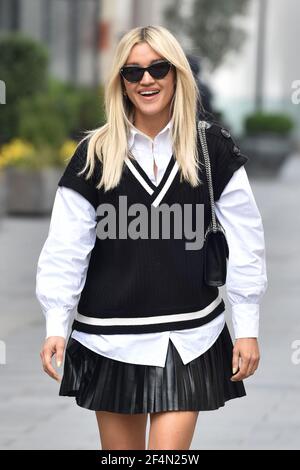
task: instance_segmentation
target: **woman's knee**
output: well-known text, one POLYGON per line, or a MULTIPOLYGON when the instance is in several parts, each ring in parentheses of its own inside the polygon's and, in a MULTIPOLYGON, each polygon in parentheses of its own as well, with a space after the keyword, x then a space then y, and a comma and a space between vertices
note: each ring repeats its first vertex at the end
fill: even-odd
POLYGON ((101 411, 97 411, 96 414, 102 450, 122 450, 126 449, 141 450, 139 449, 145 450, 145 443, 147 419, 147 414, 127 414, 101 411))
POLYGON ((192 441, 194 432, 196 425, 199 412, 197 411, 166 411, 168 412, 154 413, 150 413, 150 425, 148 449, 151 450, 188 450, 192 441))

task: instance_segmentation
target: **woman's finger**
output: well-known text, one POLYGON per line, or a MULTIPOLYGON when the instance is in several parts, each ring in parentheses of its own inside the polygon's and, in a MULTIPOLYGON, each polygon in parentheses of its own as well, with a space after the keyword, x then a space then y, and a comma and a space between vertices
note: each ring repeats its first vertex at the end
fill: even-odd
POLYGON ((240 368, 239 372, 235 375, 231 377, 231 380, 234 381, 240 381, 247 377, 246 376, 250 360, 250 357, 241 355, 240 368))
POLYGON ((52 378, 58 381, 60 381, 60 377, 57 373, 52 365, 52 356, 53 354, 51 350, 47 348, 43 350, 43 359, 42 357, 43 367, 44 371, 52 378))

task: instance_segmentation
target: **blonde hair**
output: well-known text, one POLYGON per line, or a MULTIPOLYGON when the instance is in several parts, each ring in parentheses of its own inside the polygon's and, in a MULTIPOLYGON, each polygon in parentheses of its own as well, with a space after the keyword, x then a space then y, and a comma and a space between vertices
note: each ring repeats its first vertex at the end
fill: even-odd
POLYGON ((110 76, 104 92, 105 103, 106 124, 94 130, 86 131, 88 135, 81 140, 89 139, 86 164, 84 168, 79 174, 83 173, 90 167, 86 175, 86 180, 93 175, 95 164, 95 158, 99 159, 102 166, 101 179, 97 185, 97 190, 104 186, 104 192, 117 186, 121 178, 125 157, 129 157, 127 140, 130 127, 134 117, 134 106, 123 94, 123 85, 119 71, 124 66, 133 46, 142 42, 146 42, 154 50, 164 58, 168 60, 175 66, 176 79, 176 85, 170 108, 170 119, 172 119, 172 141, 173 151, 179 166, 181 181, 184 179, 194 187, 202 183, 199 179, 197 170, 202 164, 198 158, 196 117, 198 100, 200 101, 199 91, 187 58, 179 43, 169 30, 161 26, 136 27, 125 34, 117 45, 110 76))

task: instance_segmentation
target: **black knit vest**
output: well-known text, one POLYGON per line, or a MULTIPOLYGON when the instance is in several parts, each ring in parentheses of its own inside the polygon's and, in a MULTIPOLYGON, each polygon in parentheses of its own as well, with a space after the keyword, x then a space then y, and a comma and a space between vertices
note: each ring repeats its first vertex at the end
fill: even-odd
MULTIPOLYGON (((87 181, 76 173, 84 167, 88 141, 84 141, 76 150, 58 184, 78 191, 94 206, 97 216, 97 235, 95 245, 92 251, 84 287, 82 291, 72 328, 84 332, 106 334, 146 333, 198 327, 212 320, 224 311, 225 306, 217 287, 208 287, 203 280, 203 248, 187 249, 187 243, 196 242, 185 235, 184 218, 189 222, 191 230, 196 230, 197 212, 202 205, 204 215, 202 230, 206 231, 210 218, 205 170, 199 170, 199 178, 204 183, 194 188, 188 183, 180 180, 180 172, 175 156, 171 158, 161 182, 156 187, 135 159, 126 158, 121 179, 117 187, 106 192, 95 188, 101 174, 101 167, 99 162, 94 176, 87 181), (160 225, 151 224, 153 214, 163 209, 170 209, 167 219, 158 218, 160 225), (177 230, 181 223, 182 237, 175 236, 175 217, 172 207, 177 209, 177 230), (170 226, 166 234, 162 228, 164 223, 170 226), (185 212, 188 205, 190 212, 185 212), (106 228, 108 233, 105 239, 106 228)), ((206 131, 213 177, 216 202, 234 172, 249 159, 242 154, 227 131, 214 124, 206 131)), ((199 155, 201 161, 201 149, 199 155)))

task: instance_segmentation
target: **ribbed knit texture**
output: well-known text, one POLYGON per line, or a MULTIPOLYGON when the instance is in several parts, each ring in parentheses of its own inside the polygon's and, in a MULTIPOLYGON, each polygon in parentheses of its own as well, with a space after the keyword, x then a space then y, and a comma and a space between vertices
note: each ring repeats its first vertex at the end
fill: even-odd
MULTIPOLYGON (((160 204, 179 204, 184 215, 184 204, 192 204, 194 218, 196 204, 205 204, 205 230, 209 222, 210 213, 205 173, 200 173, 200 179, 205 183, 193 189, 187 182, 180 182, 180 170, 172 177, 176 161, 174 154, 158 187, 154 185, 137 162, 131 161, 138 176, 125 164, 119 187, 107 192, 95 189, 100 173, 100 165, 96 165, 97 171, 89 181, 75 174, 82 169, 86 156, 87 142, 83 142, 75 152, 58 184, 74 189, 83 195, 95 208, 104 203, 108 203, 116 207, 117 219, 117 239, 97 239, 91 256, 85 285, 78 306, 78 313, 84 317, 74 319, 73 327, 80 331, 104 334, 141 333, 183 329, 197 327, 210 321, 222 312, 225 308, 223 300, 212 308, 205 316, 196 314, 212 304, 218 296, 218 288, 206 286, 203 281, 203 250, 186 250, 185 243, 191 241, 184 237, 184 230, 182 239, 174 239, 172 230, 173 224, 171 215, 171 239, 162 239, 160 230, 159 239, 151 239, 150 222, 148 226, 149 239, 118 239, 119 201, 120 196, 127 196, 127 209, 134 204, 143 204, 148 208, 149 222, 151 206, 172 178, 160 204), (170 322, 169 315, 187 314, 185 318, 176 317, 170 322), (140 179, 147 183, 149 192, 142 185, 140 179), (193 318, 187 315, 195 312, 193 318), (130 319, 126 325, 123 319, 130 319), (134 319, 142 319, 139 323, 134 319)), ((218 199, 235 171, 249 159, 241 154, 231 137, 223 135, 219 126, 213 124, 207 131, 207 139, 211 162, 215 199, 218 199)), ((128 217, 128 223, 136 217, 128 217)))

